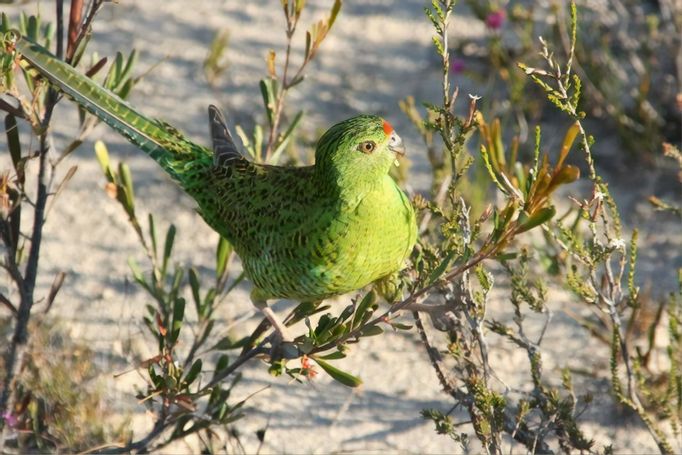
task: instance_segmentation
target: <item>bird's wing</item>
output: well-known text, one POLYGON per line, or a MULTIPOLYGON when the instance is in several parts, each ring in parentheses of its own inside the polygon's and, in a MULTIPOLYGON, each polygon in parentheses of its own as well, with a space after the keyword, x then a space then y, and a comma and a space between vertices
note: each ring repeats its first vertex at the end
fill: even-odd
POLYGON ((230 133, 223 115, 221 111, 214 105, 210 105, 208 109, 212 143, 214 155, 214 165, 219 166, 229 165, 233 162, 239 160, 244 160, 244 158, 238 150, 236 145, 230 133))

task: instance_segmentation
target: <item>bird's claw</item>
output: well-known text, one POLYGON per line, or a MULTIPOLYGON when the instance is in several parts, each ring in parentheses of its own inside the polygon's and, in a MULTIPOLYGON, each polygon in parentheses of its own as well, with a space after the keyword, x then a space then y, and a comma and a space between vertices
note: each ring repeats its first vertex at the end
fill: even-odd
POLYGON ((270 337, 271 352, 270 354, 272 359, 292 359, 299 358, 302 354, 302 353, 298 346, 294 341, 275 330, 270 337))

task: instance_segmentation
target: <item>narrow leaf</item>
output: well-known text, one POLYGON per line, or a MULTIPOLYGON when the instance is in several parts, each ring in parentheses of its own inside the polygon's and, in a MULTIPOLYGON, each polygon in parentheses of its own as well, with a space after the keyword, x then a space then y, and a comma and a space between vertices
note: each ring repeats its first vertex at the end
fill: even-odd
POLYGON ((187 387, 197 378, 199 374, 202 370, 202 359, 197 359, 192 365, 189 371, 184 379, 187 387))
POLYGON ((366 337, 375 336, 383 334, 384 330, 380 327, 376 325, 372 325, 367 327, 361 331, 360 336, 362 337, 366 337))
POLYGON ((176 342, 179 336, 183 321, 184 315, 185 305, 186 303, 184 298, 178 298, 175 302, 173 309, 173 320, 172 324, 171 331, 170 343, 172 344, 176 342))
POLYGON ((427 283, 429 284, 433 283, 440 278, 447 268, 451 263, 455 256, 455 251, 450 251, 437 267, 433 270, 429 276, 427 283))
POLYGON ((336 360, 345 358, 346 356, 345 354, 339 351, 333 351, 335 352, 318 357, 325 360, 336 360))
POLYGON ((556 209, 552 206, 550 207, 546 207, 539 210, 533 215, 529 217, 523 213, 519 216, 519 226, 516 232, 519 233, 525 232, 544 223, 552 218, 556 213, 556 209))
POLYGON ((362 384, 362 380, 359 378, 337 368, 328 363, 321 359, 316 357, 312 357, 315 362, 328 374, 334 379, 344 385, 351 387, 357 387, 362 384))
POLYGON ((340 11, 342 4, 342 0, 335 0, 334 4, 332 7, 328 21, 328 31, 332 27, 340 11))
POLYGON ((561 185, 571 183, 579 179, 580 175, 580 169, 572 165, 568 165, 561 168, 558 173, 553 176, 550 183, 548 192, 561 185))
POLYGON ((171 224, 168 229, 166 236, 162 261, 162 273, 164 276, 167 269, 168 262, 171 256, 174 243, 175 233, 176 235, 176 230, 175 225, 171 224))
POLYGON ((152 247, 151 245, 153 257, 157 259, 158 252, 157 233, 156 231, 154 218, 152 213, 149 213, 148 216, 149 236, 150 236, 152 247))
POLYGON ((200 295, 200 285, 198 276, 193 266, 189 270, 189 282, 192 293, 193 299, 195 303, 197 314, 201 315, 201 309, 202 303, 200 295))
POLYGON ((223 277, 226 270, 229 255, 232 250, 232 246, 225 238, 221 236, 218 243, 216 251, 216 277, 218 278, 223 277))
POLYGON ((578 122, 575 122, 567 131, 563 141, 562 146, 560 153, 559 158, 555 166, 555 170, 560 169, 563 165, 564 161, 568 154, 576 138, 580 131, 580 127, 578 122))
POLYGON ((5 118, 5 130, 7 138, 7 142, 12 162, 18 177, 24 173, 22 168, 20 172, 20 167, 21 157, 21 147, 18 128, 15 116, 12 114, 8 114, 5 118))
POLYGON ((376 302, 377 298, 377 293, 373 290, 366 294, 358 305, 354 316, 351 324, 353 328, 358 327, 365 313, 370 308, 374 306, 376 302))

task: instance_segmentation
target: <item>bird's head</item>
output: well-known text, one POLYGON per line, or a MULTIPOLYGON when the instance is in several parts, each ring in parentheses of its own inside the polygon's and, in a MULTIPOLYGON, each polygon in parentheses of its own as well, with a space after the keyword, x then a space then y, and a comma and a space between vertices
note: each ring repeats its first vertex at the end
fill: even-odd
POLYGON ((343 186, 378 182, 387 175, 392 165, 397 162, 398 155, 403 156, 405 152, 402 140, 387 121, 378 116, 372 115, 360 115, 341 122, 331 127, 319 140, 316 151, 315 166, 325 179, 330 179, 343 186))

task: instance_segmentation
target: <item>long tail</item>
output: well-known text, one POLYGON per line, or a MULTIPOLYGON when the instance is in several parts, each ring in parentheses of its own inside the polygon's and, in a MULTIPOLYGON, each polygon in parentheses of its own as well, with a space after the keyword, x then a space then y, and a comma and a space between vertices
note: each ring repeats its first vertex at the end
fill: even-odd
POLYGON ((16 49, 23 59, 77 103, 120 133, 155 160, 173 177, 182 183, 188 170, 195 164, 210 162, 213 154, 207 149, 189 141, 177 130, 164 122, 146 117, 128 104, 115 94, 99 85, 50 53, 48 50, 24 37, 19 37, 15 44, 16 49))

